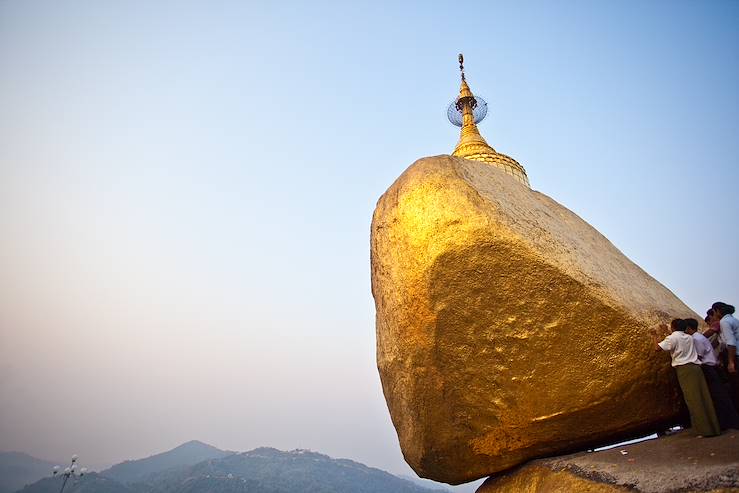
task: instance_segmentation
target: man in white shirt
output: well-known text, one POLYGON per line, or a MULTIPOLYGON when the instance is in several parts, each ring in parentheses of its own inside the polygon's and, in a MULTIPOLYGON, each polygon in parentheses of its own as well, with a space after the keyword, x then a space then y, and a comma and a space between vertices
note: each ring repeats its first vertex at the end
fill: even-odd
MULTIPOLYGON (((700 362, 691 336, 685 333, 687 326, 686 320, 674 319, 671 323, 672 332, 658 343, 658 332, 652 332, 652 338, 656 351, 669 351, 672 361, 672 365, 676 372, 686 405, 690 414, 691 426, 698 435, 706 437, 718 435, 721 431, 708 387, 700 367, 700 362)), ((658 328, 664 332, 668 329, 666 325, 662 325, 658 328)))
POLYGON ((701 367, 712 399, 715 410, 721 429, 725 430, 730 428, 739 429, 739 415, 733 404, 728 391, 724 385, 716 369, 718 362, 713 348, 710 342, 698 329, 699 324, 697 320, 691 318, 685 320, 687 326, 686 331, 693 339, 695 349, 698 357, 701 363, 701 367))
POLYGON ((693 338, 693 341, 696 352, 701 365, 706 365, 714 367, 718 364, 718 361, 714 350, 709 340, 700 332, 698 330, 698 320, 690 318, 685 320, 687 326, 685 332, 693 338))

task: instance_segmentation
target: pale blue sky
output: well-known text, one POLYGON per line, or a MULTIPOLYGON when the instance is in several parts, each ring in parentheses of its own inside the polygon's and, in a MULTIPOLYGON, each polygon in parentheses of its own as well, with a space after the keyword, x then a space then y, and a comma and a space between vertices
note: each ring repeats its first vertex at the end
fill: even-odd
POLYGON ((374 310, 369 281, 369 226, 375 201, 416 158, 451 152, 459 135, 444 115, 458 88, 457 52, 464 52, 471 89, 487 99, 490 113, 480 127, 490 144, 524 164, 534 187, 581 215, 631 258, 701 314, 712 301, 739 302, 736 219, 739 142, 739 8, 738 2, 410 2, 399 6, 392 2, 58 1, 0 1, 0 336, 0 447, 57 459, 75 451, 102 464, 149 454, 194 438, 239 451, 262 445, 310 448, 397 472, 406 472, 382 396, 374 360, 374 310), (75 381, 72 393, 62 383, 75 381))

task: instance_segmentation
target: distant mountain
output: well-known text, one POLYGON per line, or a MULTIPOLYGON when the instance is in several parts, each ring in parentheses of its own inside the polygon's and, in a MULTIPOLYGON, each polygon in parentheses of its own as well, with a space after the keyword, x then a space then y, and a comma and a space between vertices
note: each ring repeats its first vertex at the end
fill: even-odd
POLYGON ((100 475, 116 480, 122 483, 134 483, 146 479, 149 475, 162 472, 169 469, 190 466, 206 460, 221 458, 233 454, 198 441, 190 441, 171 450, 142 459, 125 461, 101 472, 100 475))
MULTIPOLYGON (((430 489, 390 474, 347 459, 335 459, 319 453, 303 450, 285 452, 272 448, 259 448, 245 453, 231 453, 222 451, 199 442, 189 442, 168 452, 145 459, 125 462, 111 468, 104 474, 91 473, 81 478, 71 480, 65 489, 65 493, 320 493, 439 493, 439 489, 430 489), (184 460, 194 460, 198 454, 220 455, 220 457, 206 459, 191 465, 181 465, 184 460), (110 470, 124 478, 139 477, 136 481, 123 482, 109 476, 110 470)), ((59 477, 43 479, 19 491, 19 493, 58 493, 63 479, 59 477)))
POLYGON ((24 453, 14 452, 0 452, 0 493, 13 493, 28 484, 33 483, 46 476, 50 476, 55 464, 36 458, 24 453))
POLYGON ((135 485, 141 493, 208 493, 213 492, 228 493, 430 493, 434 491, 384 472, 347 459, 333 459, 323 454, 302 450, 286 452, 271 448, 259 448, 252 451, 233 455, 218 459, 205 461, 190 467, 150 477, 148 482, 135 485))
MULTIPOLYGON (((97 473, 90 473, 80 478, 71 478, 68 482, 63 493, 136 493, 140 490, 125 485, 115 480, 102 476, 97 473)), ((64 478, 58 477, 48 477, 41 480, 18 491, 18 493, 59 493, 64 478)))

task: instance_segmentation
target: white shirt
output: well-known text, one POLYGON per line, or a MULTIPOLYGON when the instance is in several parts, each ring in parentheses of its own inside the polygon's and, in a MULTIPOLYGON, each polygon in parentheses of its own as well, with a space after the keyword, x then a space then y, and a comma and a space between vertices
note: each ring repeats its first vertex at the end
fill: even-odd
POLYGON ((717 359, 710 342, 701 332, 695 332, 692 336, 696 352, 702 365, 717 366, 717 359))
POLYGON ((692 337, 684 332, 680 331, 674 331, 658 344, 663 350, 670 352, 672 360, 672 366, 675 367, 690 363, 700 364, 692 337))
POLYGON ((727 346, 737 346, 737 339, 739 339, 739 320, 738 320, 730 314, 726 314, 720 321, 721 334, 724 341, 727 346))

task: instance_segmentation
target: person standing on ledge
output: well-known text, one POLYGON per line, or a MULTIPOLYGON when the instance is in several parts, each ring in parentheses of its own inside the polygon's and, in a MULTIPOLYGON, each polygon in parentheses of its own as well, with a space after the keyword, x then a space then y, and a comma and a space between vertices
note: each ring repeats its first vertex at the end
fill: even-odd
POLYGON ((721 378, 725 382, 729 381, 726 372, 726 345, 720 333, 720 315, 717 315, 712 307, 707 311, 707 315, 704 320, 708 327, 702 334, 710 340, 718 361, 717 369, 721 378))
POLYGON ((727 389, 722 382, 716 369, 718 361, 710 341, 698 330, 699 325, 697 320, 690 318, 685 320, 687 325, 686 333, 692 337, 697 355, 700 361, 701 366, 712 400, 721 429, 724 430, 732 428, 739 429, 739 415, 735 409, 727 389))
POLYGON ((675 369, 685 402, 689 411, 691 422, 691 426, 699 436, 707 437, 719 435, 721 431, 710 394, 700 366, 700 362, 691 336, 685 333, 687 325, 686 321, 681 319, 675 319, 671 321, 671 332, 659 343, 658 338, 661 331, 662 335, 669 330, 665 324, 660 325, 652 334, 652 338, 656 351, 666 351, 670 353, 674 370, 675 369))
POLYGON ((737 341, 739 338, 739 321, 733 315, 735 310, 734 306, 721 302, 717 302, 712 305, 714 313, 718 315, 721 335, 726 345, 728 355, 727 360, 727 369, 734 406, 739 410, 739 380, 737 354, 737 341))

